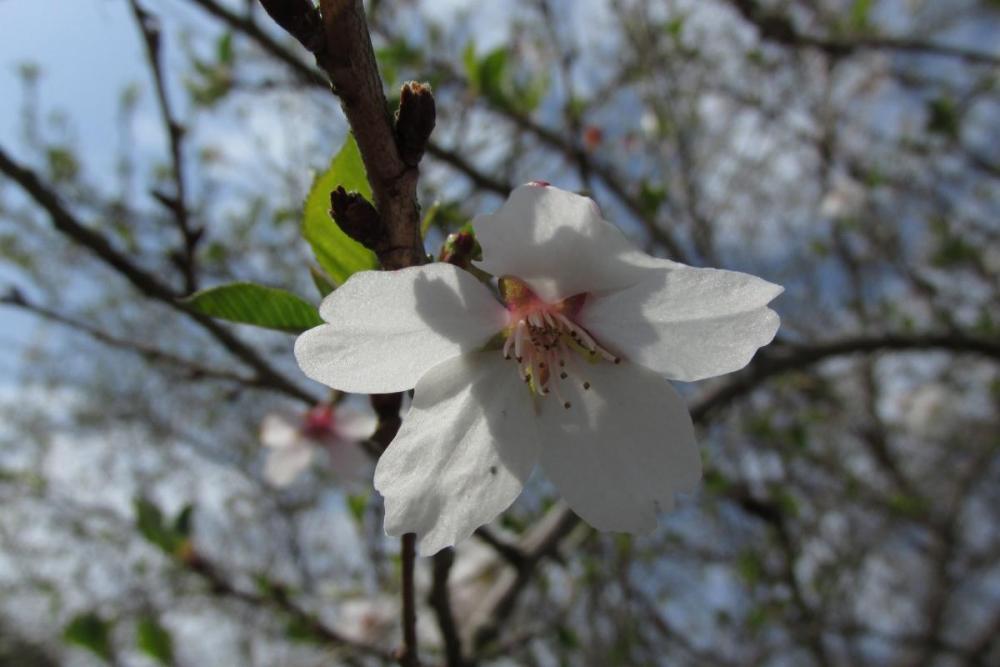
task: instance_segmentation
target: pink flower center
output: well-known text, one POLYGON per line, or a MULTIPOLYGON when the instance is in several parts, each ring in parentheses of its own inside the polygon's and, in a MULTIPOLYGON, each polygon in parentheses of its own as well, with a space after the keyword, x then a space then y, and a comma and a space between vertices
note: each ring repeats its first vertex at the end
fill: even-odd
POLYGON ((309 410, 304 416, 301 428, 302 432, 306 437, 314 439, 319 439, 332 433, 334 428, 334 414, 332 405, 318 405, 309 410))
POLYGON ((521 377, 533 393, 544 396, 554 392, 565 408, 570 409, 571 403, 563 398, 559 383, 578 382, 584 390, 589 390, 592 384, 585 378, 587 366, 580 361, 592 363, 603 360, 618 364, 622 360, 601 346, 589 332, 575 321, 587 298, 587 294, 578 294, 551 305, 538 298, 525 282, 506 275, 499 280, 500 295, 511 315, 510 323, 503 333, 506 339, 503 346, 504 358, 516 360, 521 377))

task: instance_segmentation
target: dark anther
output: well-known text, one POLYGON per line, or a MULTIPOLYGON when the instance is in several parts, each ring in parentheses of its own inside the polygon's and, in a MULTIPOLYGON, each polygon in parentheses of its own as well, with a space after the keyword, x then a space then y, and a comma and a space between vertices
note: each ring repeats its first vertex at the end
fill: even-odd
POLYGON ((568 401, 564 403, 563 406, 565 409, 569 409, 571 407, 571 403, 568 401))
POLYGON ((589 382, 584 382, 583 386, 585 390, 589 390, 591 386, 589 382))
POLYGON ((565 380, 566 378, 567 380, 568 374, 565 372, 561 372, 560 374, 560 378, 565 380))

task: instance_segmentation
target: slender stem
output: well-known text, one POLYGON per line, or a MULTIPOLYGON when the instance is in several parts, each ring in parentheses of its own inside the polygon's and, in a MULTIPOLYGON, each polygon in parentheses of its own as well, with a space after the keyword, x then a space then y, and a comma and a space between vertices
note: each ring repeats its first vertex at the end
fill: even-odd
POLYGON ((420 663, 418 655, 418 644, 416 626, 416 602, 414 582, 414 573, 416 554, 416 535, 408 532, 401 537, 402 605, 403 645, 398 657, 398 661, 401 667, 418 667, 420 663))
POLYGON ((204 231, 194 227, 191 221, 187 199, 184 148, 185 129, 174 116, 162 65, 161 50, 161 35, 157 19, 135 0, 130 0, 132 11, 142 35, 162 120, 168 140, 171 158, 170 162, 176 189, 173 196, 154 192, 154 196, 172 212, 182 239, 182 247, 176 257, 175 262, 183 273, 186 293, 192 293, 198 289, 198 278, 196 264, 196 249, 204 231))
POLYGON ((429 599, 431 605, 435 613, 444 644, 447 667, 464 667, 466 663, 464 659, 461 640, 452 609, 449 582, 449 578, 454 559, 454 549, 446 548, 436 554, 433 559, 433 573, 432 588, 429 599))

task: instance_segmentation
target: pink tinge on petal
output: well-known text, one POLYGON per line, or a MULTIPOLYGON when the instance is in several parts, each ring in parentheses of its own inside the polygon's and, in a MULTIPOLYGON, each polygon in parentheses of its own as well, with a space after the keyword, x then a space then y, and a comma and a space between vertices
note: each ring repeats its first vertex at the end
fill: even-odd
POLYGON ((551 186, 550 182, 542 180, 533 180, 526 183, 526 185, 536 187, 549 187, 551 186))
POLYGON ((319 439, 333 432, 335 422, 333 406, 328 404, 323 404, 314 407, 304 414, 301 430, 306 437, 313 439, 319 439))
POLYGON ((587 365, 602 360, 619 365, 621 358, 607 350, 587 331, 575 321, 588 296, 585 292, 551 304, 539 298, 525 282, 513 276, 502 276, 498 282, 501 298, 511 314, 511 325, 503 332, 506 337, 502 350, 504 358, 516 360, 520 377, 532 392, 544 396, 553 392, 566 410, 572 408, 572 402, 563 397, 559 387, 563 381, 578 382, 585 389, 590 389, 590 382, 583 377, 587 365))

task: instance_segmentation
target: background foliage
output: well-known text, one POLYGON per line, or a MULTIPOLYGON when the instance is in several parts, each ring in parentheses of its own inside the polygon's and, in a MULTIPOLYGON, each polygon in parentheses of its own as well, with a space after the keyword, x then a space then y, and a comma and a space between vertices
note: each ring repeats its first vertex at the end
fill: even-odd
MULTIPOLYGON (((458 549, 452 569, 441 560, 420 562, 422 656, 427 664, 445 661, 439 601, 448 592, 470 663, 504 665, 983 665, 1000 663, 1000 376, 997 371, 1000 271, 999 5, 990 1, 823 0, 372 2, 366 6, 390 107, 407 79, 432 83, 439 117, 419 180, 429 253, 476 214, 494 209, 514 185, 536 178, 593 195, 606 215, 652 252, 689 263, 748 271, 784 285, 780 339, 741 374, 683 387, 697 422, 707 472, 703 487, 646 538, 601 534, 566 519, 541 478, 487 534, 458 549)), ((17 79, 0 134, 0 246, 6 369, 0 451, 0 665, 295 665, 388 663, 398 638, 396 545, 382 537, 378 495, 340 484, 322 464, 286 491, 265 485, 257 429, 264 414, 322 399, 325 391, 301 377, 291 357, 292 332, 313 325, 320 296, 375 259, 324 216, 326 192, 335 184, 366 184, 338 105, 306 54, 250 1, 164 0, 137 13, 127 0, 100 0, 73 6, 84 23, 24 10, 28 0, 0 4, 4 33, 65 36, 64 44, 14 38, 4 64, 17 79), (93 91, 114 90, 115 99, 62 98, 52 79, 81 78, 75 61, 112 47, 126 56, 83 75, 93 91), (281 331, 222 323, 205 313, 281 331)))

